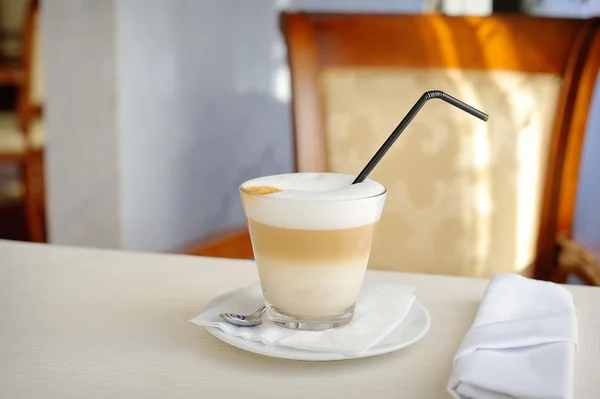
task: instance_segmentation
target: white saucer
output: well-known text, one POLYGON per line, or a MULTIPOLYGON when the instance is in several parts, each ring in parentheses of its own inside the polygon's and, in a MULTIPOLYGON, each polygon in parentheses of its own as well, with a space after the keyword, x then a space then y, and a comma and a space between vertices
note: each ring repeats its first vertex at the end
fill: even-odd
MULTIPOLYGON (((350 355, 335 353, 310 351, 281 346, 268 346, 258 342, 246 340, 242 338, 229 335, 216 327, 206 327, 209 333, 224 342, 241 349, 258 354, 266 356, 293 360, 312 361, 332 361, 354 359, 375 356, 399 350, 419 341, 429 331, 431 322, 429 313, 422 304, 415 300, 405 319, 380 342, 368 350, 358 355, 350 355)), ((204 309, 208 310, 235 294, 239 290, 234 290, 218 297, 211 301, 204 309)))

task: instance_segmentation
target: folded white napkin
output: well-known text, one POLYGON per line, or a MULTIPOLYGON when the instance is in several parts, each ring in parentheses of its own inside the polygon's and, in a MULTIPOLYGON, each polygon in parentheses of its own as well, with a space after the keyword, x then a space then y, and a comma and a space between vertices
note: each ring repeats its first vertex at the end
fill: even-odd
POLYGON ((532 280, 518 275, 505 274, 494 277, 487 288, 472 327, 467 333, 454 359, 453 370, 447 389, 454 398, 489 399, 527 398, 543 399, 571 398, 573 389, 573 374, 575 350, 577 345, 577 323, 572 295, 565 289, 554 283, 532 280))
POLYGON ((360 354, 380 341, 404 319, 415 299, 413 287, 390 284, 364 284, 360 297, 357 303, 353 320, 346 326, 336 329, 318 332, 300 331, 292 330, 277 326, 271 322, 263 315, 263 323, 255 327, 237 327, 225 322, 219 317, 219 313, 227 312, 242 314, 250 314, 264 304, 260 285, 257 283, 240 290, 231 297, 227 299, 190 320, 194 324, 219 328, 226 333, 252 341, 258 341, 270 346, 284 346, 307 350, 349 354, 360 354))

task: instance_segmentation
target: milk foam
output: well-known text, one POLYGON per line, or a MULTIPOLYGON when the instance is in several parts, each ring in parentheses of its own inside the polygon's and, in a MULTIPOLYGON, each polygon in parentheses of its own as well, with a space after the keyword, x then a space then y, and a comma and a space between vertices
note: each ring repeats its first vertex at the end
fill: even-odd
POLYGON ((322 230, 348 228, 374 223, 379 219, 385 198, 385 188, 380 184, 372 180, 367 179, 362 183, 351 185, 356 176, 334 173, 292 173, 258 178, 250 180, 242 184, 242 188, 262 186, 269 186, 277 188, 283 191, 260 196, 243 194, 244 205, 247 217, 261 223, 284 228, 315 230, 322 230))

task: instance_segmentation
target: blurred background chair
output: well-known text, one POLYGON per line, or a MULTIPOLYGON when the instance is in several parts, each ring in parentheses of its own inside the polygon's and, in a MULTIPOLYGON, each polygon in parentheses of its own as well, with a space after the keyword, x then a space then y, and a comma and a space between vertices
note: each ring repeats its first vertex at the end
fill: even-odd
POLYGON ((39 20, 40 8, 39 1, 33 0, 28 3, 22 34, 18 37, 21 41, 21 51, 17 57, 4 56, 0 58, 0 86, 14 86, 17 92, 16 107, 14 111, 0 111, 0 163, 7 165, 15 165, 19 170, 18 179, 6 179, 0 187, 0 201, 8 202, 15 201, 22 202, 24 206, 28 240, 41 242, 45 241, 45 220, 43 166, 44 130, 41 117, 42 113, 43 92, 39 20))
MULTIPOLYGON (((373 247, 370 268, 485 277, 502 272, 516 272, 547 279, 565 277, 557 271, 558 237, 570 237, 580 151, 595 78, 584 69, 598 70, 600 59, 589 52, 597 24, 595 20, 546 19, 521 16, 453 17, 438 15, 379 15, 283 13, 281 23, 287 45, 292 81, 292 100, 297 171, 326 171, 357 174, 422 93, 434 89, 442 90, 490 114, 489 123, 483 123, 442 102, 429 101, 370 177, 388 187, 388 197, 373 247)), ((190 252, 201 255, 248 253, 249 237, 243 229, 232 236, 212 240, 190 252)))

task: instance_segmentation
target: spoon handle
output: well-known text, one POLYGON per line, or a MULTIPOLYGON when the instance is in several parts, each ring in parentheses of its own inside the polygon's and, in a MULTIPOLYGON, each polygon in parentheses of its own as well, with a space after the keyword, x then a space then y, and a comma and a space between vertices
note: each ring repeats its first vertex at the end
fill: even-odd
POLYGON ((266 306, 264 304, 262 307, 252 314, 258 316, 262 315, 262 313, 266 310, 266 306))

